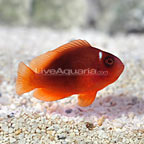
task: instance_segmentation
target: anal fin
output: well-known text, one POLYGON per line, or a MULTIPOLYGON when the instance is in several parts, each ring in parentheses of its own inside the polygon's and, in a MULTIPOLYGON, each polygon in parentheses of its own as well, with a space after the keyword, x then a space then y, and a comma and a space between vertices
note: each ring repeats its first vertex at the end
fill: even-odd
POLYGON ((91 92, 87 93, 81 94, 78 96, 78 105, 82 107, 85 107, 91 105, 95 99, 96 95, 97 92, 91 92))
POLYGON ((54 101, 62 99, 67 97, 71 95, 69 94, 65 93, 67 94, 63 93, 59 93, 55 91, 52 91, 48 89, 44 88, 39 88, 35 90, 33 94, 34 97, 40 100, 47 101, 54 101))

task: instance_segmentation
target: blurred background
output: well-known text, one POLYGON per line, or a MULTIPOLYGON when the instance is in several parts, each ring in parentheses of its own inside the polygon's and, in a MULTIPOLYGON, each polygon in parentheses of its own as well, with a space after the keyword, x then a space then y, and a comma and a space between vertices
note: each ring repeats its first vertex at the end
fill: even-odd
POLYGON ((109 34, 124 33, 144 33, 144 0, 87 0, 0 0, 0 24, 4 26, 11 26, 42 27, 46 27, 54 29, 68 29, 77 28, 86 29, 91 28, 91 29, 109 33, 109 34))

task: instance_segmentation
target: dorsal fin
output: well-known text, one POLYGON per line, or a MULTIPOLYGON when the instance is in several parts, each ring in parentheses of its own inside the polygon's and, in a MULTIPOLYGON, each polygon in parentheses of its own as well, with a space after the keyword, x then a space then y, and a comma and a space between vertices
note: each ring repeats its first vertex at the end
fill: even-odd
POLYGON ((54 55, 53 51, 50 51, 34 58, 29 64, 31 69, 36 73, 40 73, 54 58, 53 55, 54 55))
POLYGON ((54 59, 59 57, 65 53, 63 52, 68 52, 66 51, 82 48, 87 48, 92 46, 85 40, 74 40, 61 46, 56 49, 43 54, 39 56, 38 56, 31 61, 29 65, 30 65, 31 68, 34 72, 39 73, 43 70, 44 70, 44 68, 48 66, 54 59))
POLYGON ((63 45, 54 50, 54 51, 58 52, 62 52, 67 49, 80 48, 85 48, 83 47, 87 48, 85 47, 91 47, 91 45, 85 40, 72 40, 74 41, 70 41, 70 42, 63 45))

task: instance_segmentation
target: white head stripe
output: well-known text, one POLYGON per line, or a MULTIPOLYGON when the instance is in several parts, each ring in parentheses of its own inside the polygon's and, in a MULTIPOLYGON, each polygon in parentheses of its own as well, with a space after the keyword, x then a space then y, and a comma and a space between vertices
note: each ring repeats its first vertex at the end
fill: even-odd
POLYGON ((99 58, 101 61, 102 57, 102 52, 99 52, 99 58))

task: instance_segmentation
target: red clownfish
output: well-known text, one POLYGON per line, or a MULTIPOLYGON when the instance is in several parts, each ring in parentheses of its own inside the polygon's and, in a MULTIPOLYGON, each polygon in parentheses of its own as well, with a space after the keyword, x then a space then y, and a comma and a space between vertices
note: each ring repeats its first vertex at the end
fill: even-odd
POLYGON ((124 69, 124 65, 119 58, 109 53, 93 47, 85 40, 74 40, 57 48, 57 49, 53 50, 36 57, 31 61, 29 65, 30 67, 26 66, 22 61, 18 67, 18 74, 16 82, 16 93, 19 95, 34 90, 33 96, 39 99, 45 101, 54 101, 62 99, 78 93, 78 105, 83 107, 91 105, 95 99, 97 92, 115 81, 116 81, 123 71, 124 69))

